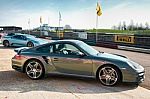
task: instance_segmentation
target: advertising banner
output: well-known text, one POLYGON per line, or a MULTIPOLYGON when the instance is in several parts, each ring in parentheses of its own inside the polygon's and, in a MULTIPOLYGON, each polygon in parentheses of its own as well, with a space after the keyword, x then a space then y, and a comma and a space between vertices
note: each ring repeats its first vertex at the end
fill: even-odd
POLYGON ((134 36, 124 35, 115 35, 115 42, 127 43, 131 43, 134 44, 135 40, 134 36))
POLYGON ((87 39, 87 32, 78 32, 78 37, 81 39, 87 39))

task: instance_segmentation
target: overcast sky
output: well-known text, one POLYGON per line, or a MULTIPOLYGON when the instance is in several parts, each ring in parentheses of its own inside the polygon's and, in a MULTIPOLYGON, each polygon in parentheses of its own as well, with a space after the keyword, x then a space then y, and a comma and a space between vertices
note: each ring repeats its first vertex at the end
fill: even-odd
POLYGON ((122 21, 120 22, 126 21, 127 24, 129 24, 132 18, 134 22, 143 23, 143 24, 146 22, 150 23, 150 0, 0 0, 0 26, 20 26, 24 28, 25 29, 29 28, 28 21, 30 18, 30 27, 33 28, 40 26, 40 16, 42 16, 42 22, 47 24, 48 22, 50 26, 58 26, 59 12, 60 11, 62 19, 61 24, 61 26, 68 24, 73 28, 91 29, 96 27, 96 5, 97 1, 99 1, 101 5, 103 14, 99 18, 99 24, 98 28, 110 28, 114 25, 118 25, 120 21, 122 21))

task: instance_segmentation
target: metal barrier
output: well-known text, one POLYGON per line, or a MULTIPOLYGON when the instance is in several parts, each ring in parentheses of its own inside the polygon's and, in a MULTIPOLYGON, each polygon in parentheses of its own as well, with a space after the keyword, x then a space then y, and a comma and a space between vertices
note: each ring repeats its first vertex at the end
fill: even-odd
POLYGON ((74 39, 81 40, 90 45, 96 46, 100 46, 107 47, 115 48, 118 46, 116 45, 125 46, 133 47, 146 48, 150 48, 150 35, 142 35, 134 34, 136 35, 126 34, 122 34, 106 33, 98 33, 97 35, 98 39, 97 37, 97 43, 96 40, 96 33, 92 33, 78 32, 63 32, 63 35, 59 36, 58 35, 56 32, 48 32, 47 35, 44 35, 44 33, 38 32, 34 31, 36 32, 30 32, 30 34, 35 35, 38 37, 42 37, 51 38, 55 40, 62 39, 74 39), (79 34, 81 33, 85 34, 83 35, 79 34))

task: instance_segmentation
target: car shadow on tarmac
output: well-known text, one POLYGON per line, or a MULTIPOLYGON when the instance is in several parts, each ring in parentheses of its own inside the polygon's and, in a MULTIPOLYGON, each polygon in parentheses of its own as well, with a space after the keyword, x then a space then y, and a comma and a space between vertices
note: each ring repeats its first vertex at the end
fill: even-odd
POLYGON ((0 71, 0 91, 19 91, 19 93, 24 93, 32 91, 44 91, 53 92, 70 93, 74 93, 87 94, 104 93, 112 93, 125 91, 129 90, 133 90, 133 89, 137 88, 137 85, 130 84, 124 83, 113 87, 109 87, 101 85, 98 81, 93 78, 69 76, 59 75, 50 74, 46 75, 46 77, 40 80, 32 80, 28 78, 25 74, 12 70, 8 70, 10 71, 0 71))
POLYGON ((14 49, 19 47, 11 47, 13 46, 9 47, 5 47, 2 45, 0 45, 0 49, 14 49))

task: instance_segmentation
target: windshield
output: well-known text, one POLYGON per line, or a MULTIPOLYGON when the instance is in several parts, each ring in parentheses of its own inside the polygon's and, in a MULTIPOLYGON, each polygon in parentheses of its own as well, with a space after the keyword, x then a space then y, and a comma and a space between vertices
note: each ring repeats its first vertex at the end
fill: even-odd
POLYGON ((32 39, 33 38, 37 38, 34 36, 30 35, 26 35, 26 37, 30 39, 31 38, 32 39))
POLYGON ((78 43, 80 47, 88 53, 92 55, 95 55, 99 53, 99 52, 87 44, 83 42, 80 42, 78 43))

